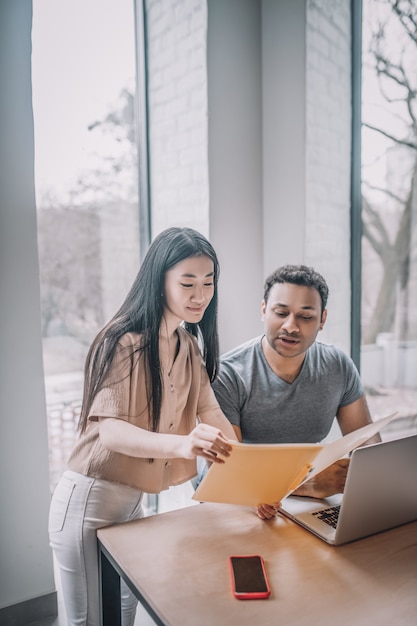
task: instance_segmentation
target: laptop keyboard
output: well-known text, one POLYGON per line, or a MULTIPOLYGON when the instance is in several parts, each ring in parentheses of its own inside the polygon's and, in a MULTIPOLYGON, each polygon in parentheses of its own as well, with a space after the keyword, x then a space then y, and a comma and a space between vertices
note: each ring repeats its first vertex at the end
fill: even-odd
POLYGON ((316 517, 330 526, 336 528, 338 520, 340 509, 340 505, 330 507, 326 509, 320 510, 312 513, 312 515, 316 517))

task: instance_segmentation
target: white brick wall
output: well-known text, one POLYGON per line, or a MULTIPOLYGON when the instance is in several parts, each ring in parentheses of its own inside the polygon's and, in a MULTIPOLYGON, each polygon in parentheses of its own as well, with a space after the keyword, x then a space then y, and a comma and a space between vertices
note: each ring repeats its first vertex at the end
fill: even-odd
POLYGON ((152 206, 152 236, 171 225, 187 225, 195 228, 208 236, 209 224, 208 208, 209 204, 207 145, 207 85, 206 52, 207 9, 205 0, 147 0, 146 6, 148 39, 148 56, 151 194, 152 206))
MULTIPOLYGON (((306 263, 313 266, 325 276, 330 289, 329 314, 327 332, 339 346, 350 351, 350 337, 346 322, 346 294, 350 294, 350 242, 346 234, 350 228, 350 181, 351 75, 350 52, 351 38, 350 3, 345 0, 307 0, 306 64, 307 69, 306 90, 306 204, 305 255, 306 263)), ((326 339, 326 328, 321 337, 326 339)))
MULTIPOLYGON (((350 159, 351 107, 350 3, 346 0, 307 0, 306 59, 306 134, 305 163, 306 167, 305 196, 306 213, 304 255, 305 262, 316 267, 326 278, 330 286, 329 319, 321 338, 334 342, 349 352, 350 346, 350 159)), ((153 234, 172 224, 188 224, 209 235, 209 203, 207 145, 207 85, 206 52, 207 7, 205 0, 147 0, 149 55, 150 148, 151 152, 151 185, 153 216, 153 234)), ((288 124, 300 124, 298 119, 289 119, 288 124)))

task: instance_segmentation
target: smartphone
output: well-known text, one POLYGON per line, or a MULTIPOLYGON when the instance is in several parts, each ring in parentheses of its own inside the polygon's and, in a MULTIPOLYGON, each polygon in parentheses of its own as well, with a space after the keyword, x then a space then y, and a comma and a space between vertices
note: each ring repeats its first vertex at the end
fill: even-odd
POLYGON ((270 594, 270 589, 267 577, 263 558, 259 555, 249 555, 245 556, 233 556, 229 557, 230 570, 231 574, 233 595, 238 599, 257 599, 268 598, 270 594))

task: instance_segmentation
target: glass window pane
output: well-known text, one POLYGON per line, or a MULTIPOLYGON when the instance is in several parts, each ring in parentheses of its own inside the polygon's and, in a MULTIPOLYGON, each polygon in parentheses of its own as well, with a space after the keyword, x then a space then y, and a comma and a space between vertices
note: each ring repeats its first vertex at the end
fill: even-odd
POLYGON ((362 165, 363 225, 362 256, 362 331, 361 372, 368 391, 368 399, 374 413, 380 414, 398 410, 402 418, 391 427, 405 433, 409 427, 416 428, 417 384, 417 99, 417 40, 415 30, 416 7, 412 1, 397 2, 364 0, 363 5, 362 165))
POLYGON ((35 132, 35 172, 41 281, 43 346, 51 451, 51 481, 53 486, 62 471, 62 466, 72 445, 81 400, 84 362, 87 350, 95 334, 116 311, 127 293, 139 266, 139 241, 136 138, 135 133, 135 52, 133 2, 113 0, 61 0, 33 0, 33 97, 35 132))

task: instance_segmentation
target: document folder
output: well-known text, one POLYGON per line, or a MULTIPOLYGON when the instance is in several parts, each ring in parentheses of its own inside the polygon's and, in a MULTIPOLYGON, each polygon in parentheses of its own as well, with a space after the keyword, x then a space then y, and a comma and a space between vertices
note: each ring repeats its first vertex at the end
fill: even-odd
POLYGON ((291 493, 304 482, 356 448, 364 443, 398 415, 395 413, 365 426, 328 444, 249 444, 233 442, 231 456, 226 459, 224 464, 213 463, 192 497, 194 500, 211 502, 257 506, 263 503, 272 504, 280 501, 291 493))

